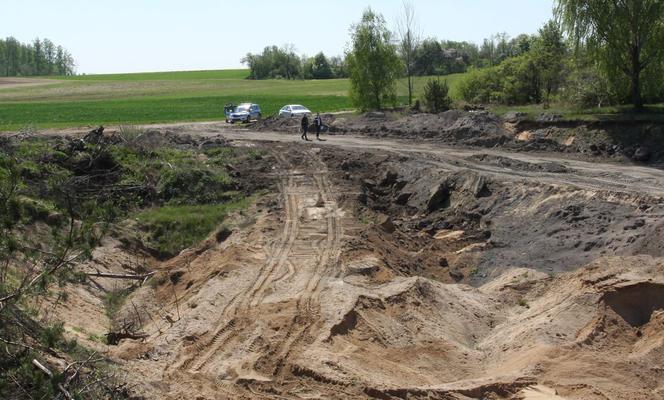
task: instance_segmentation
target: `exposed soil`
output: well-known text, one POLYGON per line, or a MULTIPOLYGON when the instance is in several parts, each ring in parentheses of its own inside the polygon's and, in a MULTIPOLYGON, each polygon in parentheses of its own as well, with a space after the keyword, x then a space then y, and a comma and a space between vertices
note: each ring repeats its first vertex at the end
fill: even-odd
MULTIPOLYGON (((237 177, 255 183, 259 176, 266 192, 246 214, 238 215, 231 234, 214 235, 170 260, 158 261, 109 237, 90 262, 107 271, 125 271, 137 256, 148 257, 142 265, 156 273, 151 282, 134 288, 115 319, 132 323, 148 336, 141 340, 124 339, 116 346, 94 344, 111 356, 127 374, 135 398, 205 399, 664 399, 664 172, 658 169, 561 157, 551 152, 509 152, 487 147, 489 138, 505 137, 504 124, 489 115, 455 117, 456 128, 438 134, 465 144, 463 131, 487 141, 478 148, 448 148, 432 141, 380 139, 348 135, 327 137, 325 142, 303 143, 293 134, 222 129, 215 125, 169 126, 170 134, 200 144, 219 133, 236 146, 258 146, 270 154, 252 166, 235 166, 237 177), (478 128, 476 118, 487 119, 478 128)), ((94 316, 89 330, 103 335, 106 322, 93 289, 76 294, 60 314, 70 325, 84 326, 83 316, 94 316)))
MULTIPOLYGON (((516 116, 503 119, 486 111, 469 111, 452 110, 439 114, 420 114, 404 115, 391 113, 373 112, 358 116, 348 115, 340 116, 332 114, 322 115, 332 134, 351 134, 377 137, 408 138, 462 146, 477 146, 523 152, 557 152, 569 157, 585 159, 592 158, 625 162, 660 164, 664 163, 664 124, 657 122, 628 121, 610 122, 561 121, 553 116, 543 116, 536 121, 521 120, 516 116)), ((299 127, 298 120, 271 118, 257 124, 256 129, 263 131, 295 132, 299 127)))

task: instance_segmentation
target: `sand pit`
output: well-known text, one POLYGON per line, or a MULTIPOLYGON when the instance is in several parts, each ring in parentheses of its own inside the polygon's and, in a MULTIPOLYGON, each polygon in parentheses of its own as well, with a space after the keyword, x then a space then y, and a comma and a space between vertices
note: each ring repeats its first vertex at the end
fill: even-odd
MULTIPOLYGON (((141 340, 126 339, 105 349, 126 375, 135 398, 192 399, 654 399, 664 398, 664 302, 664 264, 661 245, 652 241, 660 237, 664 205, 661 172, 641 169, 606 172, 619 167, 480 151, 454 152, 381 141, 380 148, 370 149, 370 140, 349 138, 342 144, 317 146, 294 144, 289 136, 266 133, 267 144, 245 133, 228 133, 226 138, 238 146, 256 146, 266 150, 261 177, 268 189, 236 227, 152 266, 155 282, 135 288, 116 318, 135 322, 147 336, 141 340)), ((116 271, 129 249, 108 240, 92 261, 116 271)), ((94 303, 72 293, 83 314, 94 303)), ((75 308, 61 314, 74 320, 75 308)), ((162 137, 172 141, 178 130, 162 137)), ((240 180, 244 172, 233 167, 240 180)))

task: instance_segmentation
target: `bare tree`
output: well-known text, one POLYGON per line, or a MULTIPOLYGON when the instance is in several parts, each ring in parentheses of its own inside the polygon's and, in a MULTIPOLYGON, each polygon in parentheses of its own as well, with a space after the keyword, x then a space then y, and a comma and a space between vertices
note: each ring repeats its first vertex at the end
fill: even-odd
POLYGON ((412 0, 403 0, 402 14, 397 21, 397 27, 399 38, 399 49, 401 57, 405 67, 408 82, 408 104, 412 106, 413 90, 413 84, 412 77, 415 61, 415 54, 420 42, 420 35, 415 16, 415 8, 412 0))

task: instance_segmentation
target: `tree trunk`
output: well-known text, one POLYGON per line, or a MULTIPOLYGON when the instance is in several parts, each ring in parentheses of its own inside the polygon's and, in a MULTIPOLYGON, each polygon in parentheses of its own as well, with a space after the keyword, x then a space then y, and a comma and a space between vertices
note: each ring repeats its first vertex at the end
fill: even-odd
POLYGON ((631 64, 632 62, 631 71, 631 90, 632 104, 636 110, 643 110, 643 100, 641 96, 640 77, 642 71, 641 56, 641 42, 638 31, 639 22, 638 19, 632 19, 632 27, 631 64))
POLYGON ((636 110, 642 110, 644 105, 643 100, 641 96, 640 81, 640 71, 632 73, 631 85, 632 101, 633 105, 636 110))
POLYGON ((412 72, 408 71, 408 88, 409 96, 408 105, 411 106, 412 104, 412 96, 413 98, 412 92, 413 90, 411 73, 412 72))
POLYGON ((637 45, 633 49, 632 54, 631 85, 631 91, 632 103, 635 109, 639 110, 643 109, 643 100, 641 96, 640 77, 641 72, 640 55, 640 50, 637 45))

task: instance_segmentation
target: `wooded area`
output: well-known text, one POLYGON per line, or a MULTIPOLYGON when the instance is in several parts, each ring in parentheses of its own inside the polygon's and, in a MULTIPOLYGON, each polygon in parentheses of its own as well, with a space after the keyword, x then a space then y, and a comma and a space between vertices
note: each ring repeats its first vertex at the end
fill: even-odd
POLYGON ((68 50, 46 38, 42 39, 37 38, 31 43, 22 43, 12 36, 5 39, 0 39, 0 76, 12 77, 17 76, 44 76, 53 75, 66 76, 75 74, 75 60, 68 50))

